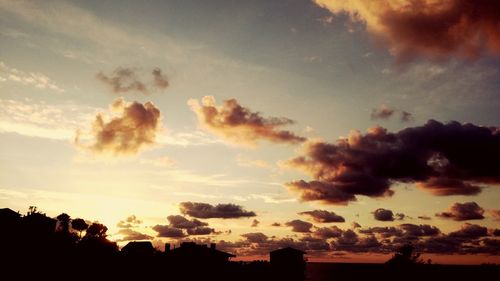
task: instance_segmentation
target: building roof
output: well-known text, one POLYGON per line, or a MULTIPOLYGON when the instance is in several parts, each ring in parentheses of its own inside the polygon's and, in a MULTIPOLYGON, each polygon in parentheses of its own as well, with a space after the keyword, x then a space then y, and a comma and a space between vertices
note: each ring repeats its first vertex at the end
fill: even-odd
POLYGON ((272 253, 295 253, 306 254, 306 252, 290 247, 287 247, 279 249, 269 252, 272 253))
POLYGON ((16 212, 9 208, 4 208, 0 209, 0 215, 3 217, 15 218, 19 218, 21 215, 17 212, 16 212))
POLYGON ((148 251, 153 251, 154 249, 151 242, 147 241, 132 241, 134 242, 130 242, 122 248, 122 251, 135 251, 139 250, 148 251))
POLYGON ((205 255, 212 255, 228 257, 236 257, 235 255, 225 252, 216 249, 211 247, 207 247, 207 245, 203 245, 197 244, 193 242, 183 242, 180 246, 180 247, 170 250, 170 253, 175 254, 193 254, 193 253, 205 255))

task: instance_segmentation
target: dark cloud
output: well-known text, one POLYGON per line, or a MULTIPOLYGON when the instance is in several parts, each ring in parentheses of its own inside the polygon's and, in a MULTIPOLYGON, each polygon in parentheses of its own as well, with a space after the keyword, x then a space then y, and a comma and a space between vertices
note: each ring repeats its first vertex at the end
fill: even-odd
POLYGON ((275 222, 271 224, 271 226, 278 227, 282 226, 281 225, 280 223, 276 222, 275 222))
POLYGON ((401 122, 409 122, 413 120, 413 114, 406 111, 401 111, 401 116, 400 118, 401 122))
POLYGON ((118 94, 123 93, 132 92, 136 92, 144 94, 149 94, 154 91, 158 89, 164 89, 168 87, 169 83, 167 77, 163 75, 161 69, 157 68, 151 72, 153 78, 152 82, 147 82, 141 81, 140 76, 137 69, 133 68, 129 68, 119 67, 112 72, 112 74, 108 75, 104 74, 103 72, 99 72, 96 76, 97 79, 110 87, 113 92, 118 94))
POLYGON ((314 226, 311 223, 296 219, 285 223, 286 226, 288 226, 292 227, 292 231, 295 232, 300 232, 302 233, 311 232, 311 228, 314 226))
POLYGON ((123 237, 116 241, 126 241, 145 240, 149 240, 153 239, 153 237, 149 235, 145 234, 139 232, 128 228, 123 228, 125 229, 120 229, 117 234, 122 235, 123 237))
POLYGON ((188 228, 187 231, 188 235, 203 235, 216 234, 213 228, 211 228, 203 226, 198 226, 200 227, 188 228))
POLYGON ((257 227, 259 225, 260 221, 259 221, 256 219, 255 218, 252 222, 251 227, 257 227))
POLYGON ((197 100, 193 99, 188 101, 191 110, 195 112, 198 118, 200 124, 210 131, 232 142, 239 144, 243 144, 255 145, 258 140, 264 139, 276 143, 300 143, 306 140, 304 137, 300 137, 289 131, 278 129, 284 126, 292 124, 295 122, 286 118, 269 117, 269 118, 262 117, 259 112, 253 112, 249 109, 241 106, 236 99, 227 100, 220 106, 216 106, 214 96, 205 96, 202 100, 201 106, 197 100))
POLYGON ((478 185, 469 183, 464 181, 460 179, 444 178, 430 178, 425 182, 417 184, 418 186, 429 191, 435 195, 441 196, 452 195, 475 195, 481 191, 482 187, 478 185))
POLYGON ((345 222, 345 220, 342 216, 338 215, 334 212, 330 212, 325 210, 314 210, 312 211, 307 211, 298 213, 298 214, 303 215, 307 215, 311 217, 314 221, 320 223, 341 222, 345 222))
POLYGON ((177 238, 184 237, 186 236, 183 230, 178 228, 176 228, 166 225, 156 225, 151 228, 158 233, 157 237, 162 237, 177 238))
POLYGON ((492 231, 492 235, 497 237, 500 236, 500 229, 495 229, 492 231))
POLYGON ((441 232, 437 227, 425 224, 424 225, 406 224, 401 224, 399 227, 405 231, 404 235, 416 236, 420 237, 421 236, 434 236, 440 234, 441 232))
POLYGON ((419 56, 435 59, 439 58, 460 57, 475 58, 484 53, 500 54, 500 31, 497 27, 500 23, 500 2, 488 0, 464 1, 460 0, 438 1, 427 0, 405 1, 368 1, 358 0, 342 1, 314 0, 317 4, 329 10, 334 14, 345 13, 351 15, 351 20, 365 23, 368 31, 387 44, 391 51, 400 61, 419 56))
POLYGON ((345 205, 350 201, 356 201, 356 197, 352 194, 347 193, 342 191, 335 183, 331 183, 322 181, 313 181, 307 182, 303 180, 291 182, 285 184, 289 189, 300 193, 301 200, 306 201, 322 201, 326 203, 334 204, 345 205))
POLYGON ((418 216, 417 218, 423 220, 431 220, 431 217, 423 215, 422 216, 418 216))
POLYGON ((360 224, 356 222, 352 222, 352 227, 353 229, 360 228, 361 228, 361 225, 360 224))
POLYGON ((385 120, 392 118, 398 111, 400 114, 400 121, 403 122, 409 122, 413 120, 413 115, 410 113, 406 111, 387 106, 383 104, 376 108, 373 108, 371 114, 371 119, 374 120, 380 119, 385 120))
POLYGON ((309 141, 304 146, 304 155, 290 160, 285 164, 291 167, 299 169, 312 176, 315 180, 308 182, 301 180, 286 184, 290 189, 299 192, 301 199, 305 201, 319 201, 332 204, 345 204, 356 199, 356 195, 375 197, 391 196, 394 192, 390 186, 395 183, 417 183, 417 186, 438 196, 451 195, 471 195, 479 193, 482 187, 478 184, 491 184, 500 183, 500 166, 496 164, 500 156, 500 129, 453 122, 446 124, 431 120, 422 126, 407 128, 396 133, 391 133, 380 127, 370 129, 364 136, 358 132, 351 133, 348 138, 339 139, 335 144, 318 141, 309 141))
POLYGON ((342 235, 343 231, 339 228, 335 226, 330 226, 332 227, 326 227, 316 228, 313 233, 313 236, 318 237, 323 239, 327 239, 336 237, 340 237, 342 235))
POLYGON ((262 243, 268 241, 268 236, 262 233, 258 232, 256 233, 250 233, 242 234, 241 236, 247 239, 248 242, 253 243, 262 243))
POLYGON ((375 120, 376 119, 389 119, 394 114, 396 110, 392 108, 385 105, 382 105, 377 108, 374 108, 372 111, 371 115, 371 119, 375 120))
POLYGON ((372 235, 373 234, 377 234, 384 238, 393 237, 398 237, 403 235, 403 231, 401 229, 394 227, 371 227, 366 229, 361 229, 360 228, 359 233, 364 234, 368 234, 372 235))
POLYGON ((465 203, 456 203, 450 207, 449 211, 445 212, 437 213, 436 216, 443 218, 452 219, 456 221, 473 220, 479 220, 484 219, 484 209, 480 207, 477 203, 473 202, 467 202, 465 203))
POLYGON ((395 219, 398 220, 404 220, 406 218, 411 219, 411 217, 409 217, 402 213, 396 213, 395 215, 395 219))
POLYGON ((449 233, 450 238, 451 237, 464 238, 470 238, 472 239, 481 237, 488 236, 488 231, 486 227, 478 226, 480 225, 470 224, 467 223, 462 226, 460 230, 453 232, 449 233))
POLYGON ((138 218, 134 215, 132 215, 123 220, 122 220, 117 223, 117 227, 120 228, 130 228, 135 227, 141 224, 142 222, 142 220, 136 219, 138 218))
POLYGON ((171 215, 167 217, 167 219, 171 227, 183 229, 191 229, 199 227, 208 226, 208 223, 203 222, 196 219, 190 220, 182 216, 178 215, 171 215))
POLYGON ((143 104, 136 102, 127 102, 122 98, 117 98, 110 107, 112 111, 119 115, 106 121, 101 113, 97 114, 90 133, 93 139, 93 143, 82 143, 81 139, 83 135, 81 131, 78 131, 75 140, 76 145, 90 151, 97 153, 107 153, 116 155, 123 154, 135 154, 141 149, 155 143, 156 135, 159 131, 161 126, 160 121, 160 110, 155 105, 150 102, 143 104))
POLYGON ((395 220, 393 212, 390 210, 381 208, 377 208, 373 213, 374 219, 380 221, 393 221, 395 220))
POLYGON ((231 218, 252 217, 256 216, 255 212, 251 211, 247 211, 241 206, 233 204, 218 204, 215 206, 206 203, 192 202, 181 202, 180 205, 180 212, 183 214, 191 216, 191 217, 207 219, 208 218, 221 218, 226 219, 231 218))
POLYGON ((154 80, 154 84, 157 88, 162 89, 168 88, 169 84, 167 77, 163 74, 162 75, 162 70, 158 68, 155 68, 152 72, 152 73, 154 80))

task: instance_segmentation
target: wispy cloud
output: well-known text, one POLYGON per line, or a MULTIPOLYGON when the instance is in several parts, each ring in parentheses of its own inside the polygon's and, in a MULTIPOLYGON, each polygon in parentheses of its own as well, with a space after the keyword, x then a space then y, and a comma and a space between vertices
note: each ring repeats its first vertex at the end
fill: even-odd
POLYGON ((65 91, 65 90, 54 83, 50 78, 45 75, 41 73, 35 72, 28 72, 22 71, 12 67, 7 66, 4 62, 0 61, 0 82, 10 82, 19 83, 25 85, 29 85, 41 89, 47 89, 55 91, 61 93, 65 91))
POLYGON ((73 138, 75 130, 82 125, 92 116, 97 112, 96 108, 69 103, 56 105, 43 102, 38 102, 27 98, 22 100, 0 99, 0 130, 6 132, 14 132, 23 135, 28 136, 62 140, 68 140, 73 138))

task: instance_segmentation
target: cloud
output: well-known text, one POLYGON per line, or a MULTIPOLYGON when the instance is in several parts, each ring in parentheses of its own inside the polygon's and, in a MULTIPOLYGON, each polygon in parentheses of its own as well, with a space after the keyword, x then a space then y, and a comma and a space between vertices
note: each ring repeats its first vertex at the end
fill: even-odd
POLYGON ((90 134, 93 139, 93 143, 82 143, 81 138, 86 135, 78 131, 74 141, 76 145, 94 153, 118 155, 123 154, 136 154, 142 149, 155 143, 157 134, 161 127, 161 120, 160 111, 153 103, 149 102, 143 104, 136 102, 127 102, 122 98, 118 98, 110 105, 110 111, 114 112, 115 116, 108 121, 106 121, 101 113, 97 114, 91 130, 90 134))
POLYGON ((326 227, 316 228, 313 233, 313 236, 318 237, 323 239, 327 239, 341 236, 343 232, 341 229, 336 226, 332 226, 330 227, 326 227))
POLYGON ((120 229, 117 234, 124 236, 120 239, 117 241, 124 241, 143 240, 149 240, 153 239, 153 237, 149 235, 145 234, 139 232, 128 228, 123 228, 125 229, 120 229))
POLYGON ((292 227, 292 231, 295 232, 305 233, 306 232, 311 232, 311 228, 314 226, 311 223, 296 219, 285 223, 286 226, 288 226, 292 227))
POLYGON ((280 223, 276 222, 275 222, 271 224, 271 226, 278 227, 282 226, 281 225, 280 223))
POLYGON ((169 224, 167 225, 157 225, 152 229, 159 233, 157 237, 161 237, 182 238, 188 236, 206 235, 215 234, 220 234, 223 232, 217 232, 212 228, 208 227, 208 223, 195 219, 190 220, 180 215, 171 215, 167 217, 169 224))
POLYGON ((213 228, 205 227, 201 226, 203 227, 188 228, 187 231, 188 235, 207 235, 215 233, 214 229, 213 228))
POLYGON ((389 47, 391 53, 397 57, 400 62, 417 56, 436 59, 440 58, 459 57, 475 58, 485 53, 500 54, 500 32, 498 28, 500 16, 500 4, 496 1, 481 0, 477 1, 463 1, 459 0, 441 1, 428 0, 402 1, 385 0, 381 1, 359 0, 336 1, 332 0, 313 0, 318 5, 327 9, 334 14, 344 13, 349 15, 352 21, 364 23, 368 31, 381 41, 385 42, 389 47))
POLYGON ((247 211, 241 206, 233 204, 218 204, 214 206, 206 203, 192 202, 180 202, 180 212, 183 214, 191 216, 191 217, 208 219, 206 218, 221 218, 226 219, 231 218, 252 217, 256 216, 255 212, 251 211, 247 211))
POLYGON ((440 234, 441 232, 437 227, 425 224, 424 225, 406 224, 401 224, 399 227, 405 231, 405 235, 421 237, 419 236, 434 236, 440 234))
POLYGON ((241 236, 245 238, 251 243, 262 243, 267 241, 268 240, 268 236, 260 232, 256 233, 250 233, 242 234, 241 236))
POLYGON ((345 220, 342 216, 335 214, 337 213, 327 211, 325 210, 314 210, 312 211, 300 212, 299 215, 307 215, 311 217, 315 222, 323 223, 338 222, 345 222, 345 220))
POLYGON ((176 228, 166 225, 156 225, 151 228, 155 231, 159 233, 158 234, 157 237, 161 237, 176 238, 184 237, 186 236, 183 230, 178 228, 176 228))
POLYGON ((169 84, 167 77, 163 74, 162 75, 162 70, 158 68, 155 68, 152 72, 152 73, 154 80, 154 84, 157 88, 162 89, 168 88, 169 84))
POLYGON ((136 92, 141 93, 147 95, 156 90, 161 90, 166 89, 169 85, 167 77, 162 74, 162 70, 156 67, 151 73, 153 78, 153 82, 143 82, 138 76, 137 69, 131 68, 118 67, 109 75, 107 75, 102 72, 97 73, 96 76, 97 79, 110 87, 113 93, 120 94, 130 92, 136 92))
POLYGON ((142 222, 142 220, 136 219, 138 218, 134 215, 132 215, 123 220, 122 220, 117 223, 117 227, 120 228, 130 228, 135 227, 141 224, 142 222))
POLYGON ((488 231, 486 227, 483 227, 478 225, 472 224, 467 224, 469 223, 462 225, 461 229, 454 232, 449 233, 450 238, 451 237, 466 238, 472 238, 472 239, 481 237, 488 236, 488 231))
POLYGON ((169 222, 169 226, 176 228, 185 229, 191 229, 199 227, 208 226, 208 223, 206 223, 196 219, 190 220, 182 216, 178 215, 171 215, 166 218, 169 222))
POLYGON ((382 221, 393 221, 395 220, 394 215, 392 211, 387 209, 379 208, 380 209, 376 209, 373 213, 375 220, 382 221))
POLYGON ((381 119, 386 120, 391 118, 397 113, 395 112, 400 112, 400 121, 403 122, 409 122, 413 120, 413 115, 410 113, 406 111, 396 109, 383 104, 376 108, 373 108, 371 114, 371 119, 374 120, 381 119))
POLYGON ((492 218, 494 218, 496 220, 500 220, 500 209, 491 209, 493 210, 488 210, 488 211, 492 218))
POLYGON ((355 201, 358 194, 373 197, 391 197, 394 192, 390 187, 395 183, 417 183, 417 186, 438 196, 453 195, 473 195, 479 193, 483 187, 479 184, 491 184, 500 183, 500 168, 496 163, 500 157, 500 128, 485 127, 455 122, 444 124, 430 119, 424 126, 406 128, 393 134, 380 127, 369 129, 367 134, 363 135, 355 130, 346 138, 341 138, 335 143, 329 143, 319 140, 308 141, 303 146, 303 155, 288 160, 284 165, 303 171, 315 179, 309 182, 302 180, 286 183, 288 188, 299 193, 300 197, 303 201, 319 201, 330 204, 346 204, 351 201, 355 201))
POLYGON ((290 131, 278 130, 283 126, 292 124, 295 122, 286 118, 271 117, 267 118, 263 117, 257 112, 253 112, 249 109, 241 106, 236 99, 225 100, 222 106, 217 106, 213 96, 205 96, 202 100, 201 106, 198 100, 194 99, 189 99, 188 104, 192 111, 196 113, 199 123, 207 130, 231 142, 238 144, 245 144, 254 146, 258 141, 263 139, 275 143, 289 143, 294 144, 304 142, 305 138, 296 135, 290 131))
POLYGON ((403 231, 400 229, 396 227, 381 227, 375 226, 377 227, 372 227, 365 229, 361 229, 360 228, 359 233, 366 234, 371 234, 369 235, 377 234, 384 238, 393 237, 399 237, 403 235, 403 231))
POLYGON ((252 222, 251 227, 257 227, 260 223, 261 222, 256 219, 255 218, 252 222))
POLYGON ((388 119, 394 114, 396 110, 385 105, 381 105, 380 107, 376 108, 373 109, 371 115, 371 119, 375 120, 376 119, 388 119))
POLYGON ((431 217, 423 215, 422 216, 418 216, 417 218, 423 220, 431 220, 431 217))
POLYGON ((360 228, 361 228, 361 225, 360 224, 356 222, 352 222, 352 223, 351 225, 353 229, 360 228))
POLYGON ((401 116, 400 118, 401 122, 409 122, 413 120, 413 114, 406 111, 401 111, 401 116))
POLYGON ((50 78, 45 75, 41 73, 35 72, 26 72, 7 66, 4 62, 0 61, 0 82, 6 82, 6 81, 23 84, 24 85, 30 85, 36 88, 41 89, 46 89, 55 91, 61 93, 66 91, 59 86, 54 83, 50 78))
POLYGON ((445 212, 438 213, 435 215, 442 218, 451 219, 456 221, 473 220, 479 220, 484 219, 484 209, 480 207, 477 203, 473 202, 466 202, 464 203, 456 203, 450 207, 449 211, 445 212))

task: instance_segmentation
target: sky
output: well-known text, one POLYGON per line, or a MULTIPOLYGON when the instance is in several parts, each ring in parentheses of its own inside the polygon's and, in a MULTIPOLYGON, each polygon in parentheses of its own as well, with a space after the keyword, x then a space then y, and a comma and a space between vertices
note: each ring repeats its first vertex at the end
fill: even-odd
POLYGON ((494 1, 369 0, 195 1, 0 1, 0 206, 25 213, 31 205, 53 217, 61 213, 107 224, 109 238, 123 245, 132 240, 151 240, 156 247, 184 241, 211 242, 243 259, 266 258, 268 251, 287 245, 306 250, 310 261, 359 262, 385 262, 397 246, 410 242, 426 257, 441 263, 500 263, 500 166, 498 162, 500 155, 500 4, 494 1))

